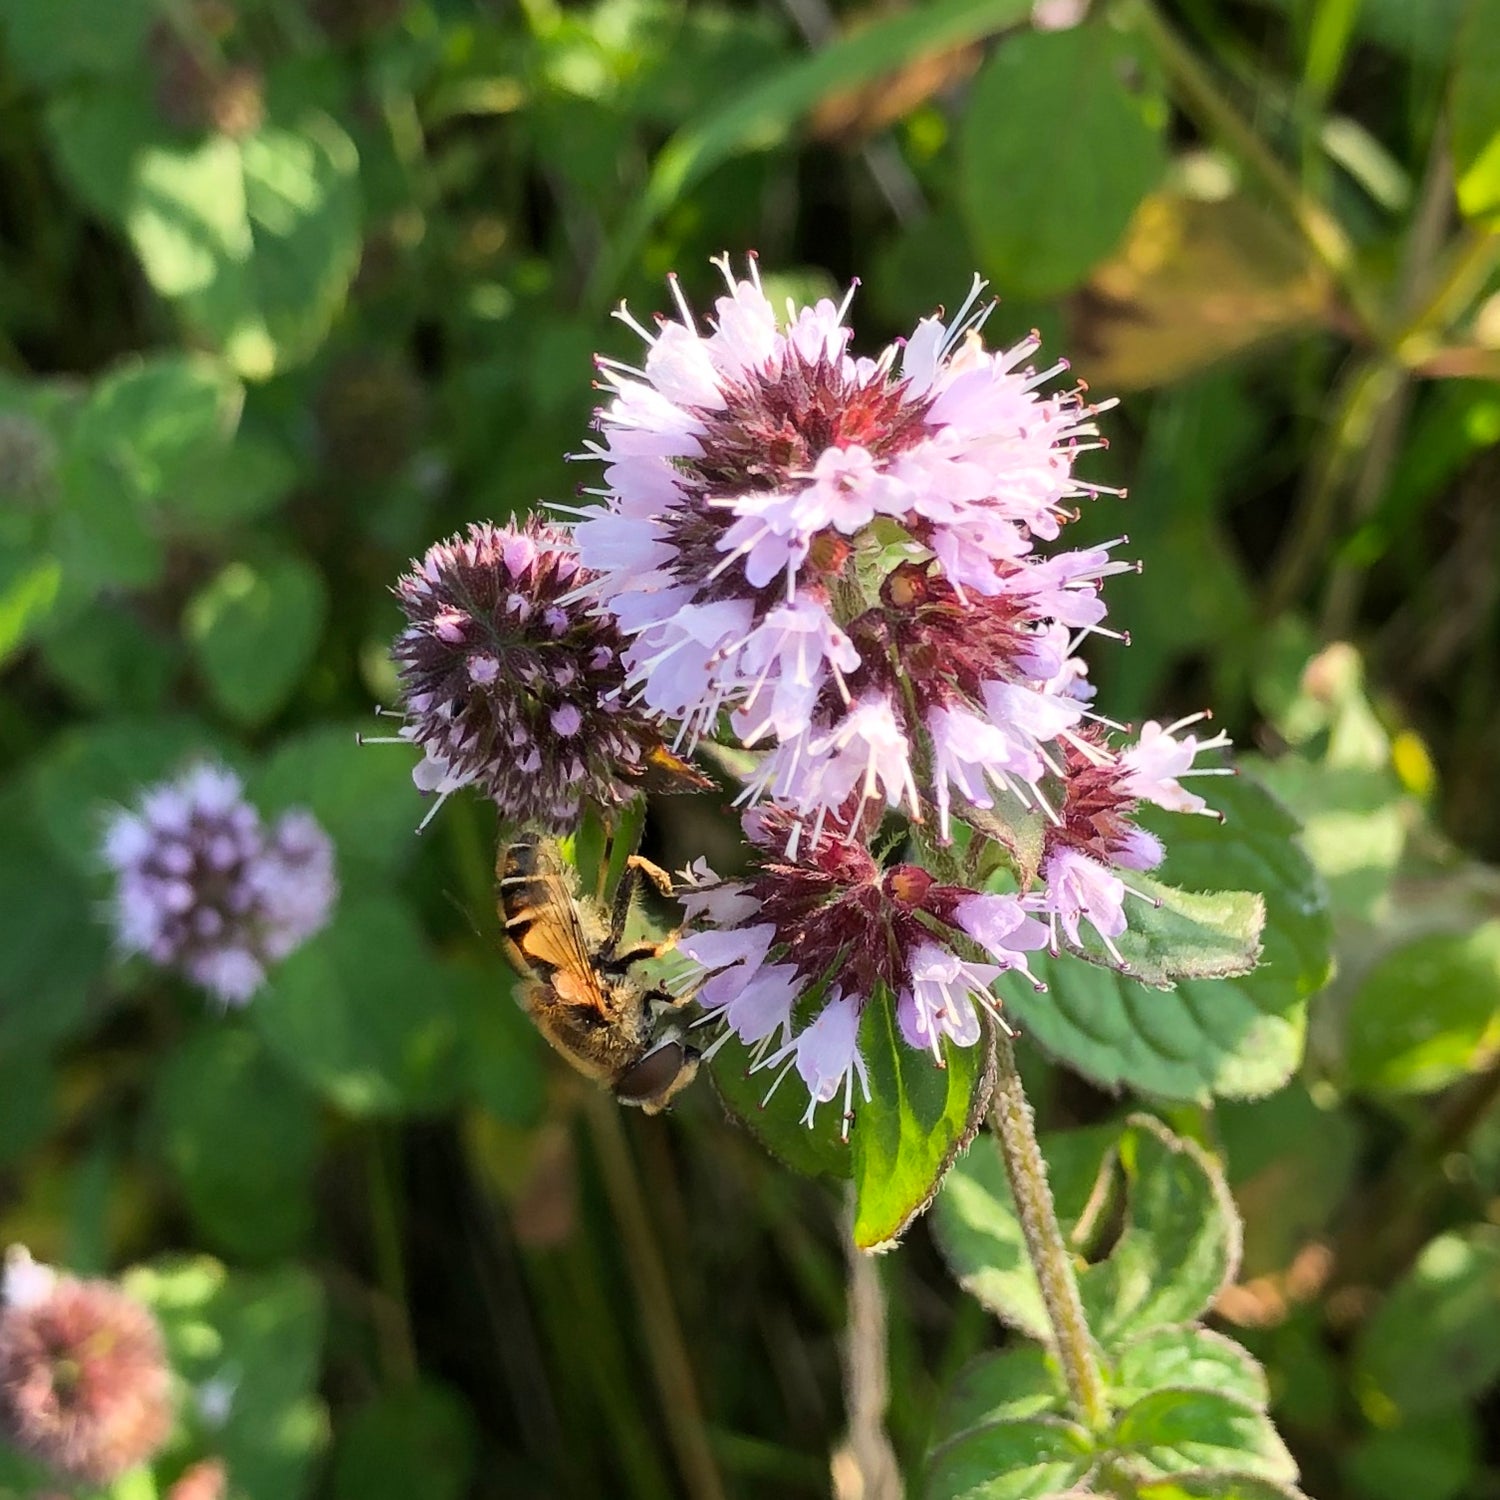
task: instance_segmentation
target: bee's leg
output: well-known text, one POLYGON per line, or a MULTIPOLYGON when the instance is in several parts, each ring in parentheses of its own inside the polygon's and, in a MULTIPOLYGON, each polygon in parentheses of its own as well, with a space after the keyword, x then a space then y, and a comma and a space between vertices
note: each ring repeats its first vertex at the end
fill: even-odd
POLYGON ((676 929, 658 942, 642 942, 625 949, 620 947, 640 880, 643 874, 663 896, 672 896, 675 888, 670 875, 650 860, 637 854, 631 854, 628 859, 613 902, 604 966, 608 971, 621 972, 631 964, 642 959, 659 957, 675 946, 680 932, 676 929))

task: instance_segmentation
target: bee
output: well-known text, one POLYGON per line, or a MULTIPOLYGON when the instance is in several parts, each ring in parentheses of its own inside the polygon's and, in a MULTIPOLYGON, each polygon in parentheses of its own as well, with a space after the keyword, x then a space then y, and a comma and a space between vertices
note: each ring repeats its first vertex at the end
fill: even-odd
POLYGON ((665 1109, 694 1078, 701 1059, 671 1015, 685 1003, 661 987, 646 987, 627 975, 633 963, 663 953, 674 939, 622 947, 624 930, 642 874, 667 896, 673 892, 667 873, 636 854, 629 857, 607 923, 600 905, 576 893, 574 879, 555 841, 536 834, 524 834, 500 847, 496 859, 497 903, 507 956, 524 980, 519 999, 544 1037, 577 1071, 609 1087, 619 1100, 653 1114, 665 1109))

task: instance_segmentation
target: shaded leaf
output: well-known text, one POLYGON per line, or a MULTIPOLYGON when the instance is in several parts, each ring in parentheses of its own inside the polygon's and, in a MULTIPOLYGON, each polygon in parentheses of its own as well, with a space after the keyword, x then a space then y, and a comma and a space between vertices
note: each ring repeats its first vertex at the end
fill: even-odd
POLYGON ((426 1500, 458 1500, 468 1492, 476 1459, 477 1435, 472 1415, 463 1400, 449 1388, 429 1380, 383 1394, 354 1413, 339 1434, 332 1467, 335 1500, 404 1500, 419 1494, 426 1500))
POLYGON ((416 848, 416 827, 425 809, 410 777, 418 756, 397 746, 358 746, 355 735, 369 723, 329 725, 286 736, 277 746, 266 763, 250 780, 250 792, 268 818, 287 808, 304 807, 310 809, 338 847, 341 876, 346 882, 363 868, 384 872, 402 864, 416 848))
POLYGON ((4 37, 7 53, 19 72, 34 84, 53 85, 77 76, 102 75, 138 67, 147 30, 160 8, 156 0, 75 0, 67 5, 53 5, 41 0, 13 0, 0 9, 0 34, 4 37))
POLYGON ((247 1013, 277 1057, 325 1096, 350 1113, 373 1114, 439 1106, 451 1099, 457 1085, 456 1025, 432 954, 408 909, 390 898, 346 899, 331 925, 277 967, 247 1013))
POLYGON ((1485 1224, 1460 1233, 1445 1234, 1428 1244, 1407 1276, 1397 1284, 1364 1327, 1355 1350, 1356 1390, 1365 1406, 1388 1425, 1394 1412, 1413 1417, 1438 1413, 1487 1389, 1500 1374, 1500 1229, 1485 1224))
POLYGON ((298 1244, 312 1223, 311 1177, 318 1143, 318 1112, 310 1096, 269 1057, 253 1032, 215 1018, 191 1035, 167 1060, 156 1083, 153 1112, 159 1147, 179 1183, 192 1214, 211 1241, 237 1255, 263 1259, 288 1252, 298 1244))
POLYGON ((1364 1500, 1448 1500, 1471 1489, 1480 1471, 1481 1433, 1474 1413, 1466 1408, 1435 1412, 1427 1417, 1402 1422, 1396 1427, 1367 1434, 1344 1456, 1343 1469, 1354 1492, 1364 1500))
POLYGON ((183 617, 186 636, 214 701, 237 721, 249 725, 261 724, 285 705, 315 653, 328 610, 327 591, 320 572, 306 559, 291 553, 255 564, 243 561, 231 562, 191 600, 183 617))
POLYGON ((962 121, 957 194, 983 270, 1011 295, 1047 297, 1075 286, 1116 244, 1144 195, 1156 184, 1167 162, 1161 133, 1167 114, 1159 100, 1131 87, 1126 78, 1140 66, 1129 40, 1105 23, 1094 21, 1063 30, 1018 32, 997 47, 974 82, 962 121))

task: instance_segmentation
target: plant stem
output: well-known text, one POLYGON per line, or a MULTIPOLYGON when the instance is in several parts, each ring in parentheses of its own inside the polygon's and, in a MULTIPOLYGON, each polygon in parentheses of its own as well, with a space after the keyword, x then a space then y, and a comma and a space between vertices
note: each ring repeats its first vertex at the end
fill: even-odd
POLYGON ((833 1487, 836 1500, 901 1500, 903 1489, 900 1467, 884 1424, 889 1398, 886 1301, 876 1260, 856 1247, 853 1233, 856 1199, 851 1185, 844 1217, 843 1239, 847 1280, 846 1338, 843 1354, 848 1430, 846 1439, 833 1455, 833 1487))
POLYGON ((694 1500, 725 1500, 725 1493, 709 1443, 703 1410, 682 1330, 671 1295, 668 1277, 644 1204, 640 1183, 620 1122, 617 1103, 604 1092, 587 1089, 585 1105, 608 1194, 638 1302, 641 1325, 668 1432, 687 1494, 694 1500))
POLYGON ((388 1127, 375 1123, 368 1128, 368 1182, 371 1235, 380 1296, 375 1305, 378 1337, 386 1376, 391 1382, 404 1384, 416 1379, 417 1365, 408 1309, 405 1255, 402 1239, 398 1151, 399 1143, 388 1127))
POLYGON ((1030 1261, 1038 1281, 1053 1334, 1053 1345, 1061 1364, 1076 1413, 1091 1430, 1102 1431, 1108 1423, 1109 1410, 1093 1341, 1084 1313, 1070 1256, 1062 1236, 1035 1131, 1033 1112, 1023 1090, 1009 1038, 996 1033, 997 1079, 991 1105, 991 1121, 1014 1198, 1030 1261))

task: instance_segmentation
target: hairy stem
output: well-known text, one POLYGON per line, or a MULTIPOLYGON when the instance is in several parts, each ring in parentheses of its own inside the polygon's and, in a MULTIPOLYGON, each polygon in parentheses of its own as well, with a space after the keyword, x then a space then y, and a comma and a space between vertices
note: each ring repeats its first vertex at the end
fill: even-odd
POLYGON ((1094 1431, 1104 1430, 1109 1412, 1091 1333, 1087 1325, 1070 1256, 1060 1230, 1029 1103, 1022 1087, 1010 1039, 996 1034, 997 1080, 991 1103, 991 1119, 1024 1234, 1029 1259, 1037 1277, 1053 1338, 1076 1414, 1094 1431))
POLYGON ((851 1186, 846 1209, 843 1235, 847 1280, 846 1340, 843 1352, 848 1430, 844 1443, 834 1452, 832 1463, 835 1500, 901 1500, 903 1489, 900 1467, 884 1424, 889 1398, 886 1301, 876 1260, 856 1247, 853 1234, 856 1200, 851 1186))

